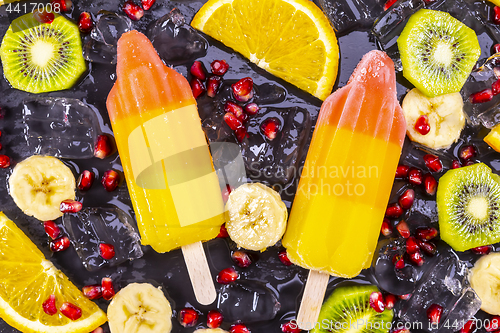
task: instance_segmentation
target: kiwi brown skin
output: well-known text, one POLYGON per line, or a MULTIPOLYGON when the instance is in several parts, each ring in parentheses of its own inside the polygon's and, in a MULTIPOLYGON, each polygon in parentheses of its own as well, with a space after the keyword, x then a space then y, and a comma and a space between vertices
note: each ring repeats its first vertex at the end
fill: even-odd
POLYGON ((56 14, 53 22, 49 24, 41 24, 34 18, 31 12, 14 20, 3 38, 0 48, 0 55, 5 77, 14 88, 33 93, 40 93, 68 89, 72 87, 86 70, 86 64, 82 52, 82 44, 78 26, 61 15, 56 14))
POLYGON ((440 179, 438 186, 436 197, 441 238, 456 251, 463 251, 480 246, 493 244, 500 241, 500 177, 492 172, 490 168, 481 162, 470 166, 449 170, 440 179))

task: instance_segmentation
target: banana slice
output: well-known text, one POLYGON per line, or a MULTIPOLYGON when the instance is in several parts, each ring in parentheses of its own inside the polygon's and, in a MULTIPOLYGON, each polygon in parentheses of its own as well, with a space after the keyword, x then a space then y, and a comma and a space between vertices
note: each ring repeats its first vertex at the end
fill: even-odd
POLYGON ((446 148, 456 141, 465 125, 465 119, 463 109, 463 100, 459 92, 429 98, 424 95, 415 87, 405 97, 402 103, 402 107, 407 124, 407 133, 410 139, 423 145, 435 149, 446 148), (428 118, 428 123, 430 127, 430 131, 424 135, 420 134, 415 128, 415 124, 418 118, 425 114, 428 118))
POLYGON ((241 247, 250 250, 261 251, 275 244, 283 235, 286 228, 288 213, 285 205, 276 191, 260 183, 253 183, 251 184, 243 184, 231 193, 226 204, 226 227, 229 235, 234 242, 241 247))
POLYGON ((199 329, 194 332, 195 333, 228 333, 228 332, 219 328, 215 328, 217 329, 199 329))
POLYGON ((59 160, 55 157, 47 156, 34 155, 17 164, 14 169, 9 179, 9 192, 17 206, 27 215, 32 216, 43 221, 56 219, 64 214, 59 211, 60 204, 63 200, 75 198, 75 179, 71 170, 59 160))
POLYGON ((119 291, 113 298, 108 308, 107 314, 111 333, 138 333, 142 332, 147 333, 170 333, 172 326, 171 320, 172 312, 170 304, 161 290, 148 283, 132 283, 119 291))
POLYGON ((486 312, 493 315, 500 315, 500 253, 492 253, 480 258, 475 264, 471 271, 470 280, 471 286, 477 294, 481 300, 481 309, 486 312))

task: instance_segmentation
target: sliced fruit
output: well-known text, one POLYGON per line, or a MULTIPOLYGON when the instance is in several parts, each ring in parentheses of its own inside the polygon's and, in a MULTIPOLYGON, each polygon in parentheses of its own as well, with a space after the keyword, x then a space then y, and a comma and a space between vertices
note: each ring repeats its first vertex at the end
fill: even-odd
POLYGON ((491 253, 481 257, 475 264, 471 271, 470 281, 471 286, 480 298, 481 300, 481 310, 493 315, 500 315, 500 302, 498 301, 500 297, 500 253, 491 253))
POLYGON ((135 332, 155 332, 170 333, 172 326, 171 320, 172 312, 170 304, 161 290, 148 283, 132 283, 119 291, 113 298, 108 308, 108 314, 109 326, 112 333, 135 332))
POLYGON ((0 211, 0 264, 2 268, 2 276, 0 280, 0 317, 10 325, 23 332, 77 333, 88 333, 106 322, 106 315, 99 307, 85 297, 79 289, 71 283, 63 273, 56 269, 50 261, 46 260, 41 252, 19 228, 0 211), (69 303, 78 307, 81 311, 81 317, 73 321, 59 311, 52 315, 45 313, 43 303, 54 294, 56 308, 60 309, 64 303, 69 303))
POLYGON ((191 23, 194 28, 200 30, 235 50, 260 67, 323 100, 330 95, 336 79, 339 57, 339 51, 336 36, 328 20, 321 11, 312 1, 304 0, 272 0, 268 1, 250 0, 209 0, 198 12, 191 23))
POLYGON ((485 136, 484 141, 497 152, 500 152, 500 124, 492 128, 492 130, 485 136))
POLYGON ((41 24, 34 18, 33 14, 29 13, 14 20, 6 33, 0 47, 0 53, 5 77, 14 88, 33 93, 49 92, 71 88, 86 70, 86 65, 82 54, 82 45, 78 26, 64 17, 56 14, 53 22, 49 24, 41 24))
POLYGON ((314 329, 310 333, 324 333, 343 330, 347 331, 346 326, 350 332, 361 332, 384 333, 390 332, 389 331, 393 316, 393 311, 387 309, 380 313, 376 311, 370 305, 370 294, 380 292, 374 285, 365 285, 363 286, 345 286, 336 288, 322 306, 318 321, 319 325, 315 325, 314 329), (351 324, 354 324, 354 329, 351 324))
POLYGON ((447 13, 434 10, 422 9, 411 16, 397 41, 403 67, 403 75, 413 84, 428 97, 433 97, 454 92, 459 92, 471 72, 481 53, 479 42, 475 32, 470 28, 447 13))
POLYGON ((469 166, 450 170, 440 178, 436 196, 441 238, 451 246, 454 250, 463 251, 480 246, 493 244, 500 241, 500 177, 492 172, 483 162, 469 166))
POLYGON ((463 110, 463 101, 461 95, 457 92, 430 98, 426 96, 415 87, 405 97, 402 103, 402 107, 407 124, 407 134, 410 139, 423 145, 435 149, 439 149, 448 147, 460 137, 460 134, 465 125, 465 118, 463 110), (426 117, 429 128, 428 131, 422 132, 419 127, 418 123, 422 116, 426 117))
POLYGON ((216 329, 199 329, 193 332, 196 333, 230 333, 224 330, 219 328, 214 328, 216 329))
POLYGON ((249 250, 260 251, 265 249, 269 246, 273 245, 280 240, 284 233, 286 228, 288 213, 285 205, 276 191, 260 183, 253 183, 251 184, 244 184, 232 191, 226 204, 226 226, 229 236, 239 246, 249 250))
POLYGON ((55 157, 47 156, 34 155, 17 164, 13 171, 9 179, 9 192, 17 206, 27 215, 32 216, 42 221, 53 220, 63 215, 60 209, 61 202, 67 199, 75 199, 75 179, 71 170, 59 160, 55 157))

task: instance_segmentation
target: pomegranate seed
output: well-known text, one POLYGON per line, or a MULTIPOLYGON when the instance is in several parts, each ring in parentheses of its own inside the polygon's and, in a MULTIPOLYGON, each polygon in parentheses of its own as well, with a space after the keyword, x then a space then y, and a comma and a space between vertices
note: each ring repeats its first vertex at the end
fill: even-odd
POLYGON ((440 321, 443 310, 443 307, 437 304, 432 304, 427 310, 427 316, 429 320, 432 324, 438 324, 440 321))
POLYGON ((143 9, 145 10, 149 10, 155 2, 157 0, 141 0, 143 9))
POLYGON ((72 6, 72 2, 69 0, 53 0, 51 1, 52 7, 55 11, 59 11, 59 9, 63 12, 66 12, 70 10, 72 6), (58 7, 59 5, 59 8, 58 7))
POLYGON ((178 319, 180 323, 183 327, 192 327, 196 325, 198 320, 199 315, 197 311, 191 308, 184 308, 179 312, 178 319))
MULTIPOLYGON (((492 85, 492 91, 493 95, 498 95, 500 92, 500 80, 495 81, 492 85)), ((499 45, 499 49, 500 48, 500 44, 496 44, 499 45)))
POLYGON ((369 303, 370 305, 376 312, 381 313, 385 310, 384 300, 383 296, 381 292, 372 292, 369 299, 369 303))
POLYGON ((102 180, 101 178, 101 183, 106 191, 108 192, 112 192, 113 191, 118 187, 120 179, 120 175, 116 171, 112 170, 107 170, 103 175, 102 180))
POLYGON ((82 315, 82 311, 79 307, 68 302, 66 302, 61 305, 60 309, 59 309, 62 314, 68 318, 74 321, 79 319, 82 315))
POLYGON ((391 332, 393 333, 411 333, 411 331, 409 329, 405 328, 399 328, 401 329, 397 329, 393 331, 391 332))
POLYGON ((494 43, 493 48, 494 53, 499 53, 500 51, 500 44, 495 44, 494 43))
POLYGON ((413 204, 415 196, 415 193, 413 189, 407 189, 399 198, 398 202, 400 206, 404 209, 410 209, 413 204))
POLYGON ((115 255, 115 250, 113 244, 101 243, 99 245, 99 249, 101 257, 104 259, 108 260, 112 259, 115 255))
POLYGON ((260 128, 262 133, 270 140, 272 140, 276 138, 277 133, 280 129, 280 121, 275 117, 270 117, 272 118, 268 118, 261 124, 260 128))
POLYGON ((245 268, 249 266, 252 262, 251 258, 250 257, 246 252, 242 251, 236 251, 232 253, 231 257, 236 264, 240 267, 245 268))
POLYGON ((236 325, 232 325, 230 329, 230 333, 251 333, 249 329, 243 324, 234 324, 236 325))
POLYGON ((417 238, 424 241, 430 240, 434 238, 438 235, 438 231, 436 228, 430 227, 418 227, 415 233, 417 238))
POLYGON ((426 154, 423 158, 425 162, 425 164, 429 169, 430 171, 435 172, 439 172, 441 171, 443 167, 441 162, 438 156, 431 154, 426 154))
POLYGON ((113 150, 113 146, 112 139, 107 135, 99 135, 97 139, 97 142, 95 147, 94 156, 98 158, 103 159, 111 154, 113 150))
POLYGON ((54 240, 58 238, 60 234, 60 229, 55 222, 49 220, 44 222, 44 229, 46 233, 50 238, 54 240))
POLYGON ((245 108, 246 113, 250 115, 256 115, 259 111, 260 110, 259 106, 255 103, 250 103, 246 105, 245 108))
POLYGON ((431 257, 435 255, 437 251, 436 245, 434 243, 426 241, 418 240, 417 238, 417 243, 420 248, 426 255, 431 256, 431 257))
POLYGON ((500 7, 496 6, 494 6, 494 9, 492 13, 492 22, 498 25, 500 24, 500 7))
POLYGON ((390 222, 387 218, 384 218, 383 223, 382 221, 381 232, 382 235, 387 237, 391 235, 393 230, 392 226, 390 222))
POLYGON ((63 236, 50 242, 49 245, 51 251, 54 252, 60 252, 65 250, 69 247, 70 243, 70 241, 68 237, 67 236, 63 236))
POLYGON ((234 268, 230 267, 220 271, 217 277, 217 282, 221 284, 228 284, 235 281, 238 277, 238 274, 234 268))
POLYGON ((202 82, 197 78, 193 78, 191 81, 191 87, 194 98, 197 98, 203 94, 206 90, 202 82))
POLYGON ((484 90, 471 94, 469 98, 469 101, 474 104, 480 103, 484 103, 489 101, 493 98, 493 94, 491 89, 484 89, 484 90))
POLYGON ((298 326, 298 325, 295 320, 293 320, 281 325, 281 328, 282 332, 287 333, 299 333, 302 331, 298 326))
POLYGON ((94 173, 88 170, 84 170, 80 175, 77 182, 77 186, 80 191, 86 191, 90 189, 93 184, 95 176, 94 173))
POLYGON ((48 299, 43 302, 42 307, 45 313, 51 316, 55 315, 57 312, 57 310, 55 300, 56 299, 54 294, 51 294, 48 299))
POLYGON ((408 254, 412 254, 420 250, 419 246, 418 246, 416 238, 412 236, 410 236, 406 241, 406 251, 408 254))
POLYGON ((460 329, 460 333, 472 333, 476 326, 476 320, 472 320, 472 319, 468 321, 464 324, 464 326, 460 329))
POLYGON ((75 213, 79 212, 82 208, 82 204, 81 202, 69 199, 62 201, 60 205, 60 211, 63 213, 75 213))
POLYGON ((248 134, 246 128, 242 127, 235 129, 235 135, 240 143, 241 142, 242 142, 245 137, 248 137, 248 134))
POLYGON ((385 3, 384 7, 384 11, 385 11, 391 7, 397 0, 389 0, 385 3))
POLYGON ((491 316, 489 322, 488 321, 485 325, 485 330, 488 332, 490 332, 498 330, 500 326, 500 316, 494 315, 495 316, 491 316))
POLYGON ((481 246, 473 248, 471 250, 473 253, 483 255, 489 254, 493 249, 493 246, 491 245, 487 245, 485 246, 481 246))
POLYGON ((409 169, 408 174, 409 183, 413 185, 421 185, 423 180, 423 174, 421 170, 416 168, 413 168, 413 167, 409 169))
POLYGON ((220 228, 220 230, 219 234, 215 237, 220 238, 225 238, 229 237, 227 230, 225 226, 225 224, 222 224, 220 228))
POLYGON ((424 135, 428 134, 431 128, 430 127, 428 117, 425 115, 421 115, 416 121, 415 125, 414 126, 415 130, 422 135, 424 135))
POLYGON ((214 60, 211 64, 211 69, 212 73, 217 75, 221 76, 225 74, 229 68, 229 66, 225 60, 214 60))
POLYGON ((293 264, 289 259, 287 255, 287 254, 286 250, 281 250, 278 254, 278 256, 281 262, 286 266, 291 266, 293 264))
POLYGON ((48 24, 52 23, 54 21, 55 17, 54 13, 45 11, 46 10, 35 10, 33 13, 33 18, 34 16, 35 20, 43 24, 45 23, 48 24))
POLYGON ((461 148, 459 152, 459 156, 462 161, 467 161, 475 157, 477 153, 476 148, 472 145, 468 145, 461 147, 461 148))
POLYGON ((475 163, 475 162, 471 160, 467 160, 469 161, 464 162, 463 166, 465 167, 467 166, 474 165, 475 163))
POLYGON ((393 204, 389 204, 386 210, 385 216, 388 218, 398 218, 403 214, 403 210, 401 206, 397 203, 391 203, 393 204))
POLYGON ((7 168, 9 167, 11 162, 9 157, 5 155, 0 155, 0 168, 7 168))
POLYGON ((90 13, 86 12, 82 12, 79 17, 78 24, 79 29, 81 32, 86 34, 91 32, 93 25, 92 17, 91 17, 90 13))
POLYGON ((207 317, 207 326, 212 329, 219 328, 223 320, 223 316, 222 315, 219 311, 213 310, 212 310, 208 312, 207 317))
POLYGON ((253 80, 249 77, 247 77, 240 80, 231 86, 232 88, 233 95, 236 100, 241 102, 245 102, 249 100, 253 97, 253 80))
POLYGON ((0 151, 3 147, 1 143, 0 142, 0 151))
POLYGON ((226 186, 222 191, 223 202, 226 203, 232 190, 229 184, 226 184, 226 186))
POLYGON ((385 308, 389 310, 393 309, 397 300, 396 296, 392 294, 387 294, 384 299, 385 300, 384 305, 385 303, 385 308))
POLYGON ((412 296, 411 292, 410 294, 399 295, 398 297, 402 300, 406 300, 405 301, 410 299, 412 296))
POLYGON ((233 113, 227 112, 226 112, 224 116, 224 119, 225 121, 232 130, 236 130, 238 128, 242 127, 242 124, 233 113))
POLYGON ((395 178, 399 178, 403 179, 408 177, 408 173, 410 168, 408 167, 410 166, 402 165, 398 165, 396 172, 395 178))
POLYGON ((136 21, 141 19, 144 14, 144 10, 133 2, 132 1, 128 1, 123 5, 123 10, 127 15, 130 19, 136 21))
POLYGON ((237 104, 230 101, 226 101, 224 108, 225 112, 229 112, 236 116, 237 119, 242 123, 247 122, 245 121, 249 118, 248 117, 244 112, 242 107, 237 104))
POLYGON ((101 282, 102 297, 106 300, 110 300, 115 294, 114 286, 113 285, 112 279, 108 277, 104 277, 101 282))
POLYGON ((420 251, 416 251, 416 252, 410 254, 409 257, 411 262, 418 266, 422 266, 425 261, 423 257, 421 252, 420 251))
POLYGON ((452 169, 456 169, 461 167, 460 162, 457 160, 453 160, 452 163, 452 169))
POLYGON ((216 96, 218 92, 222 82, 220 77, 218 76, 210 76, 207 82, 207 96, 211 97, 212 98, 216 96))
POLYGON ((194 61, 194 62, 190 69, 190 73, 195 77, 202 81, 203 81, 206 79, 206 75, 203 65, 200 61, 194 61))
POLYGON ((430 174, 425 174, 424 177, 424 185, 425 191, 428 195, 432 195, 431 196, 435 194, 437 189, 437 182, 435 178, 430 174))
POLYGON ((408 224, 403 220, 397 224, 396 228, 400 234, 403 238, 407 238, 410 237, 410 232, 408 224))
POLYGON ((405 264, 404 257, 400 255, 394 255, 392 259, 394 265, 396 269, 401 269, 405 267, 405 264))
POLYGON ((92 300, 95 299, 101 298, 102 296, 102 289, 101 285, 87 285, 89 286, 84 286, 82 289, 82 293, 88 298, 92 300))

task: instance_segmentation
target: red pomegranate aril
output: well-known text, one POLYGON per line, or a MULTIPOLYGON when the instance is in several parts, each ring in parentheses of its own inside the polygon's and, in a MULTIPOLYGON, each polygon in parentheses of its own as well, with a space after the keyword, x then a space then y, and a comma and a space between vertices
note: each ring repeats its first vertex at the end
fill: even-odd
POLYGON ((461 147, 459 152, 459 156, 462 161, 467 161, 475 157, 477 153, 476 148, 472 145, 468 145, 461 147))
POLYGON ((55 17, 54 13, 43 10, 35 10, 33 13, 33 18, 34 16, 35 20, 43 24, 50 24, 54 21, 55 17))
MULTIPOLYGON (((491 88, 492 86, 492 91, 493 95, 498 95, 500 92, 500 79, 496 81, 492 84, 491 88)), ((498 45, 500 45, 499 43, 498 45)))
POLYGON ((427 316, 429 320, 432 324, 437 324, 440 322, 442 313, 443 311, 443 307, 440 305, 436 304, 432 304, 427 310, 427 316))
POLYGON ((410 208, 413 204, 415 197, 415 193, 413 189, 407 189, 399 198, 398 202, 401 207, 406 210, 410 208))
POLYGON ((222 224, 220 228, 219 234, 215 237, 218 238, 225 238, 229 237, 227 230, 225 226, 225 224, 222 224))
POLYGON ((281 250, 278 254, 278 256, 281 262, 286 266, 291 266, 293 264, 289 259, 286 250, 281 250))
POLYGON ((260 110, 259 106, 255 103, 250 103, 245 106, 245 112, 250 115, 256 115, 259 111, 260 110))
POLYGON ((369 298, 369 303, 370 305, 376 312, 381 313, 385 310, 384 298, 381 292, 372 292, 369 298))
POLYGON ((112 139, 107 135, 103 134, 98 136, 97 141, 94 152, 94 156, 98 158, 103 159, 110 155, 111 154, 113 150, 113 146, 112 139))
POLYGON ((276 138, 277 134, 280 129, 280 121, 275 117, 272 117, 268 118, 261 124, 260 129, 263 134, 270 140, 274 140, 276 138))
POLYGON ((434 238, 438 235, 438 231, 436 228, 430 227, 418 227, 415 232, 416 238, 426 241, 430 240, 434 238))
POLYGON ((79 212, 82 208, 83 207, 81 202, 69 199, 62 201, 60 205, 60 211, 63 213, 75 213, 79 212))
POLYGON ((249 266, 252 262, 251 258, 250 257, 246 252, 242 251, 234 251, 231 256, 232 260, 240 267, 245 268, 249 266))
POLYGON ((241 142, 243 141, 245 137, 248 137, 248 134, 246 128, 242 127, 235 129, 235 135, 238 141, 241 142))
POLYGON ((408 254, 412 254, 420 250, 419 246, 418 246, 416 238, 412 236, 411 236, 406 239, 406 251, 408 254))
POLYGON ((55 301, 56 299, 54 294, 51 294, 48 299, 43 302, 42 307, 45 313, 51 316, 55 315, 57 313, 57 309, 55 301))
POLYGON ((399 203, 391 203, 393 204, 389 204, 386 210, 385 216, 388 218, 398 218, 403 214, 403 210, 399 203))
POLYGON ((93 184, 95 176, 94 173, 88 170, 84 170, 80 175, 77 182, 77 186, 80 191, 88 191, 91 187, 93 184))
POLYGON ((393 230, 392 226, 390 222, 387 218, 384 218, 383 222, 382 223, 381 230, 381 234, 386 237, 390 236, 391 235, 393 230))
POLYGON ((403 328, 405 327, 397 329, 396 329, 390 332, 395 333, 411 333, 411 331, 407 328, 403 328))
POLYGON ((195 77, 202 81, 203 81, 206 79, 206 75, 203 65, 200 61, 194 61, 194 62, 190 69, 190 73, 195 77))
POLYGON ((410 299, 412 296, 412 294, 410 293, 408 294, 401 295, 397 296, 402 300, 406 300, 405 301, 410 299))
POLYGON ((491 89, 484 89, 484 90, 471 94, 469 98, 469 101, 474 104, 483 103, 490 101, 493 97, 493 94, 491 89))
POLYGON ((498 330, 500 327, 500 316, 496 315, 489 317, 489 322, 486 322, 484 327, 487 332, 492 332, 498 330))
POLYGON ((123 7, 123 10, 127 15, 130 19, 136 21, 141 19, 144 14, 144 10, 139 6, 132 1, 126 1, 123 7))
POLYGON ((392 259, 393 263, 395 267, 395 269, 403 269, 405 267, 405 263, 404 258, 402 255, 394 255, 392 259))
POLYGON ((247 120, 247 116, 244 112, 242 107, 239 105, 233 102, 229 101, 227 101, 224 106, 224 110, 225 112, 229 112, 235 115, 238 120, 242 123, 243 123, 247 120))
POLYGON ((229 67, 228 63, 224 60, 214 60, 211 64, 211 69, 212 73, 217 75, 221 76, 225 74, 229 68, 229 67))
POLYGON ((197 98, 201 96, 206 90, 203 84, 200 79, 196 78, 193 78, 190 84, 194 98, 197 98))
POLYGON ((476 163, 472 160, 467 160, 469 161, 464 162, 463 167, 469 166, 474 164, 476 163))
POLYGON ((492 14, 492 22, 495 24, 500 25, 500 7, 496 6, 495 5, 492 14))
POLYGON ((428 134, 431 128, 430 127, 428 118, 426 115, 422 115, 418 118, 417 118, 414 128, 419 134, 424 135, 428 134))
POLYGON ((226 112, 224 116, 224 119, 227 125, 233 130, 235 130, 242 127, 242 124, 233 113, 229 112, 226 112))
POLYGON ((91 32, 93 25, 92 17, 91 17, 90 13, 86 12, 82 12, 79 17, 78 24, 79 29, 81 32, 86 34, 91 32))
POLYGON ((414 264, 418 266, 422 266, 425 261, 424 257, 423 257, 421 252, 420 251, 416 251, 416 252, 409 254, 410 261, 414 264))
POLYGON ((385 11, 391 7, 397 0, 389 0, 385 3, 384 7, 384 11, 385 11))
POLYGON ((1 143, 0 142, 0 151, 3 147, 1 143))
POLYGON ((384 298, 384 300, 385 308, 389 310, 393 309, 397 301, 397 297, 395 295, 391 294, 387 294, 384 298))
POLYGON ((442 170, 443 166, 438 156, 431 154, 425 154, 423 158, 425 162, 425 164, 429 169, 430 171, 435 172, 439 172, 442 170))
POLYGON ((199 315, 197 311, 191 308, 184 308, 179 312, 178 319, 180 323, 183 327, 192 327, 196 325, 199 317, 199 315))
POLYGON ((58 238, 60 234, 60 229, 54 221, 49 220, 44 222, 44 229, 46 233, 50 238, 54 240, 58 238))
POLYGON ((207 326, 212 329, 219 328, 223 321, 223 317, 221 313, 220 312, 215 310, 212 310, 208 312, 207 317, 207 326))
POLYGON ((207 96, 211 97, 212 98, 216 96, 219 91, 220 87, 222 82, 220 77, 214 75, 210 77, 209 78, 207 82, 207 96))
POLYGON ((293 320, 281 325, 281 329, 283 333, 299 333, 303 331, 298 327, 298 325, 295 320, 293 320))
POLYGON ((221 284, 228 284, 235 281, 238 277, 238 274, 234 268, 230 267, 220 271, 217 277, 217 282, 221 284))
POLYGON ((120 176, 117 171, 111 170, 107 170, 103 175, 102 180, 101 178, 101 183, 107 192, 111 192, 115 190, 118 186, 120 181, 120 176))
POLYGON ((460 333, 472 333, 474 330, 476 326, 476 320, 470 319, 472 320, 467 321, 464 325, 460 330, 460 333))
POLYGON ((59 310, 63 315, 70 319, 74 321, 79 319, 82 315, 82 310, 77 306, 71 303, 67 302, 66 302, 61 305, 61 306, 59 310))
POLYGON ((456 169, 461 167, 460 162, 457 160, 453 160, 452 163, 451 169, 452 167, 452 169, 456 169))
POLYGON ((432 242, 419 240, 417 238, 417 243, 419 247, 426 255, 431 256, 431 257, 435 255, 437 251, 437 248, 435 244, 433 243, 432 242))
POLYGON ((148 10, 152 7, 156 0, 142 0, 142 2, 141 0, 142 6, 144 10, 148 10))
POLYGON ((243 324, 234 324, 236 325, 232 325, 230 329, 230 333, 251 333, 249 329, 243 324))
POLYGON ((409 169, 408 174, 408 179, 410 184, 415 185, 421 185, 423 181, 423 174, 421 170, 413 167, 409 169))
POLYGON ((404 179, 408 177, 408 174, 410 167, 405 165, 398 165, 396 172, 395 178, 397 178, 404 179))
POLYGON ((485 246, 481 246, 473 248, 471 250, 473 253, 483 255, 489 254, 493 249, 493 246, 491 245, 487 245, 485 246))
POLYGON ((51 2, 53 10, 57 12, 59 11, 66 12, 70 10, 72 6, 72 1, 68 0, 52 0, 51 2))
POLYGON ((425 191, 427 194, 432 196, 435 195, 437 188, 437 184, 438 186, 436 179, 430 174, 425 174, 424 177, 424 187, 425 191))
POLYGON ((5 155, 0 155, 0 168, 8 168, 10 166, 11 162, 9 157, 5 155))
POLYGON ((99 248, 100 256, 104 259, 109 260, 113 258, 115 255, 115 250, 113 244, 101 243, 99 244, 99 248))
POLYGON ((50 250, 53 252, 60 252, 65 250, 69 247, 70 243, 70 241, 68 237, 67 236, 63 236, 54 240, 49 243, 50 250))
POLYGON ((95 299, 101 298, 102 296, 102 286, 100 285, 87 285, 89 286, 84 286, 82 289, 82 293, 88 298, 92 300, 95 299))
POLYGON ((101 280, 102 296, 105 300, 109 300, 112 299, 115 294, 115 290, 113 284, 112 279, 108 277, 105 277, 101 280))
POLYGON ((245 102, 249 100, 253 97, 253 80, 249 77, 247 77, 240 80, 231 86, 232 88, 233 95, 235 99, 241 102, 245 102))
POLYGON ((408 224, 403 220, 397 224, 396 228, 401 236, 404 238, 406 238, 410 237, 410 230, 408 224))

